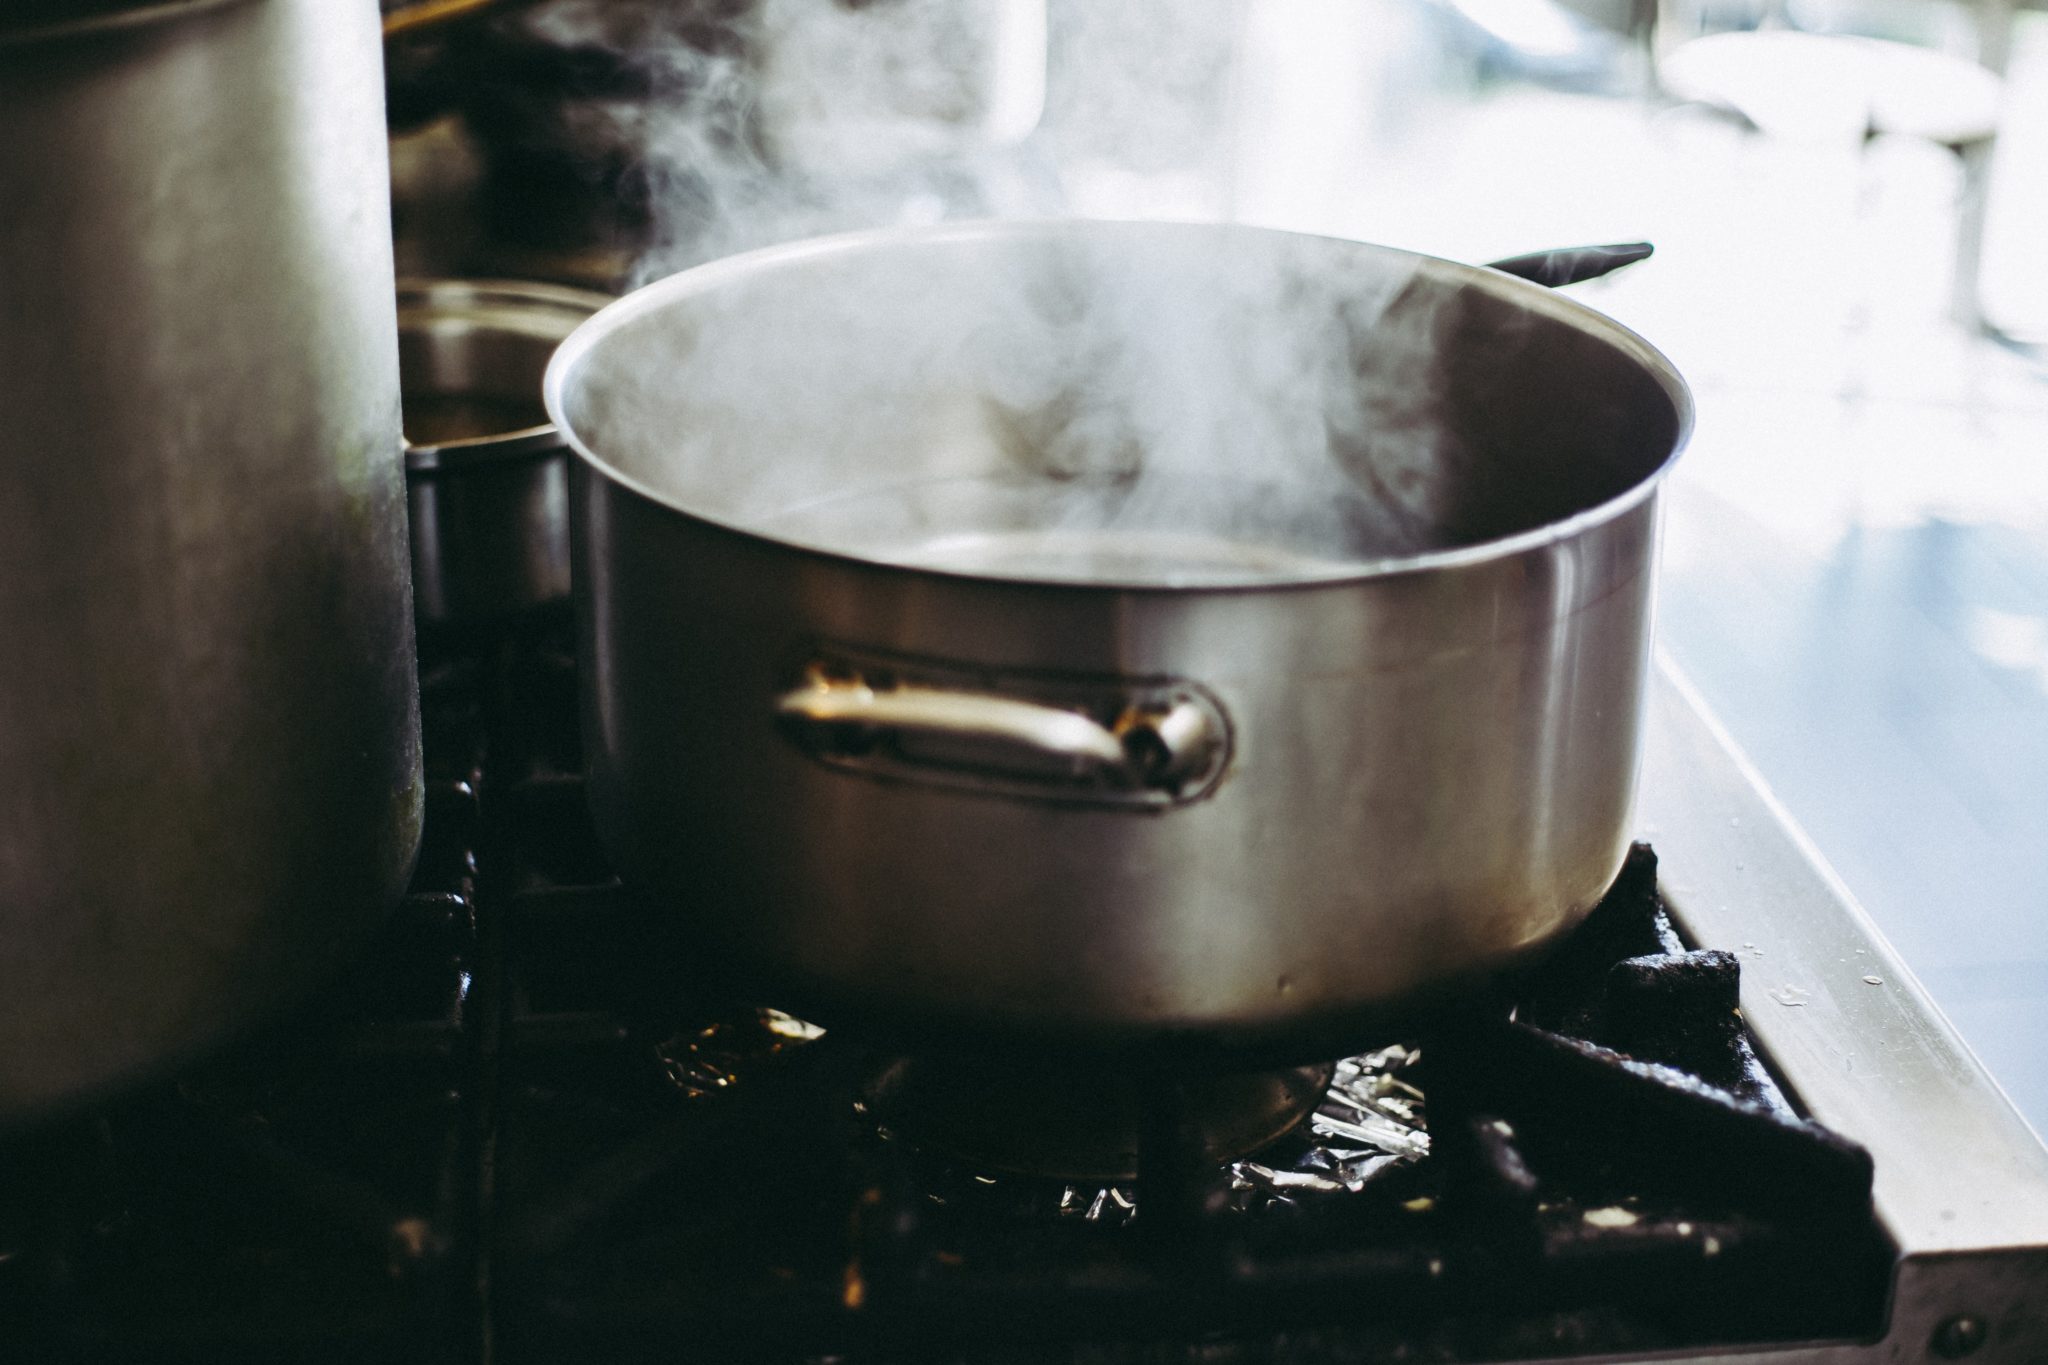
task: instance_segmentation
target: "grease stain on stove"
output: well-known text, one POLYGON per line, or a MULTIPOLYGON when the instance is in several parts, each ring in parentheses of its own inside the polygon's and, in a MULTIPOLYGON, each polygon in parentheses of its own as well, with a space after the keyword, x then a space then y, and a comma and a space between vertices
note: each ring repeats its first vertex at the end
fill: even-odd
POLYGON ((1769 996, 1782 1006, 1799 1007, 1806 1005, 1811 998, 1811 992, 1789 983, 1771 989, 1767 992, 1769 996))

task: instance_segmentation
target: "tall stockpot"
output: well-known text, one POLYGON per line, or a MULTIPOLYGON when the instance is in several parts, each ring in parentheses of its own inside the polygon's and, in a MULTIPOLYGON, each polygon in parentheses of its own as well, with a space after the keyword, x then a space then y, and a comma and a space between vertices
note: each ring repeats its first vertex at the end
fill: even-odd
POLYGON ((745 990, 822 1019, 898 1026, 918 1034, 1237 1060, 1327 1051, 1467 996, 1571 929, 1613 880, 1628 843, 1650 637, 1658 486, 1691 420, 1683 382, 1650 346, 1602 315, 1500 272, 1354 243, 1228 225, 965 224, 797 244, 698 268, 633 294, 578 330, 551 363, 546 398, 580 458, 573 499, 592 813, 621 867, 687 923, 696 954, 745 990))
POLYGON ((303 991, 352 952, 393 903, 417 851, 422 794, 409 590, 377 5, 370 0, 187 0, 150 4, 33 1, 0 17, 0 534, 0 1018, 0 1126, 92 1095, 200 1048, 303 991))

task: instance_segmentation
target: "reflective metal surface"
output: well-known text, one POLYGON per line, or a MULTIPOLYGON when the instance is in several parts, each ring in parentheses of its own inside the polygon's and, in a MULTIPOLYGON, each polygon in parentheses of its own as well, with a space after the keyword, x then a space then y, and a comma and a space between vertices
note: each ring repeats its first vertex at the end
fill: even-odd
POLYGON ((247 2, 243 0, 19 0, 0 21, 0 46, 39 43, 53 39, 85 37, 186 18, 210 8, 247 2))
POLYGON ((1229 722, 1214 700, 1188 684, 1152 684, 1142 695, 1110 692, 1107 701, 1070 697, 1063 703, 1002 694, 1005 685, 1032 691, 1031 683, 951 687, 921 676, 914 663, 889 666, 881 678, 856 673, 839 678, 813 663, 803 684, 779 698, 774 706, 786 732, 815 757, 848 770, 1043 799, 1108 803, 1178 804, 1205 798, 1224 774, 1229 754, 1229 722))
MULTIPOLYGON (((1684 429, 1683 386, 1644 344, 1582 308, 1495 273, 1353 244, 1218 228, 1232 252, 1308 251, 1338 317, 1352 287, 1399 286, 1372 329, 1343 338, 1364 373, 1383 363, 1376 341, 1428 318, 1447 398, 1434 417, 1472 457, 1415 469, 1414 504, 1441 509, 1418 554, 1341 558, 1347 542, 1315 543, 1321 563, 1187 576, 1185 561, 1144 560, 1127 578, 1075 579, 1068 565, 986 576, 867 546, 872 525, 807 516, 797 544, 745 529, 890 487, 913 490, 911 518, 939 536, 1042 504, 1033 478, 1087 502, 1045 445, 1015 438, 1043 417, 937 385, 951 354, 1008 339, 985 313, 969 343, 946 331, 943 283, 980 277, 1072 239, 1133 258, 1196 228, 1027 224, 845 239, 716 264, 625 300, 566 343, 550 371, 550 408, 585 457, 574 471, 591 798, 602 834, 632 877, 663 889, 732 966, 826 1025, 851 1014, 1104 1045, 1317 1046, 1500 967, 1571 926, 1608 886, 1626 849, 1647 654, 1658 479, 1684 429), (980 678, 979 691, 1109 692, 1183 678, 1211 696, 1230 727, 1229 767, 1207 798, 1164 808, 1114 809, 1020 796, 995 782, 940 785, 823 762, 777 726, 778 702, 819 652, 889 656, 904 674, 980 678), (850 318, 868 263, 930 287, 896 294, 874 327, 899 340, 878 356, 828 327, 850 318), (769 375, 789 386, 752 407, 700 387, 711 375, 769 375), (815 414, 815 392, 877 365, 893 380, 815 414)), ((1383 470, 1369 444, 1344 452, 1365 481, 1383 470)))
POLYGON ((401 280, 398 291, 399 361, 408 440, 406 453, 415 609, 422 626, 489 620, 568 597, 569 577, 565 448, 540 403, 541 376, 557 344, 610 299, 602 295, 548 285, 501 281, 401 280))
POLYGON ((1901 1252, 1890 1325, 1883 1340, 1711 1358, 1705 1365, 1856 1365, 1943 1359, 1939 1343, 1959 1340, 1959 1317, 1984 1324, 1968 1359, 1991 1365, 2027 1365, 2048 1358, 2048 1150, 2032 1131, 1698 702, 1689 685, 1663 662, 1652 690, 1640 829, 1660 847, 1670 911, 1689 940, 1741 952, 1743 1013, 1785 1088, 1812 1118, 1851 1135, 1872 1152, 1878 1213, 1901 1252))
POLYGON ((371 0, 244 0, 95 10, 103 19, 0 39, 0 408, 0 766, 0 1125, 111 1086, 261 1015, 335 968, 381 918, 401 887, 418 843, 421 794, 415 671, 406 561, 377 11, 371 0))

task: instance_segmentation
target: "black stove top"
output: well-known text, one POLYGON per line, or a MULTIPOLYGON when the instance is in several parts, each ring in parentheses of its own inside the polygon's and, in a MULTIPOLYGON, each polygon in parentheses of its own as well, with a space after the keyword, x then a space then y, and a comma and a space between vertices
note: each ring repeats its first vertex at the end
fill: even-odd
MULTIPOLYGON (((675 985, 676 936, 613 880, 583 812, 567 634, 537 628, 431 662, 422 679, 429 787, 426 841, 413 887, 374 952, 296 1019, 158 1087, 0 1150, 0 1317, 20 1359, 385 1362, 883 1358, 1456 1361, 1544 1358, 1877 1336, 1894 1254, 1871 1209, 1871 1160, 1861 1147, 1797 1116, 1756 1056, 1736 1006, 1737 959, 1682 943, 1659 904, 1654 854, 1639 846, 1603 906, 1502 1013, 1418 1038, 1377 1041, 1303 1083, 1308 1119, 1281 1138, 1220 1158, 1192 1081, 1141 1077, 1130 1138, 1136 1173, 1019 1175, 936 1141, 888 1104, 904 1065, 845 1035, 675 985)), ((1015 1076, 994 1069, 967 1089, 1008 1090, 1015 1076)))

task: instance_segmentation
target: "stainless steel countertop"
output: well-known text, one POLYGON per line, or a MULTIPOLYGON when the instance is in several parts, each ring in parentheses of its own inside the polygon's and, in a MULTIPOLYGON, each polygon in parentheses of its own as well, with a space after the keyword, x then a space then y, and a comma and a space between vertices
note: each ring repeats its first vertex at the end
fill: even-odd
POLYGON ((1874 1157, 1876 1210, 1901 1251, 1890 1324, 1884 1339, 1717 1356, 1633 1357, 1695 1360, 1704 1365, 1855 1365, 1962 1358, 1979 1365, 2039 1365, 2048 1359, 2048 1151, 1762 783, 1669 660, 1660 659, 1653 691, 1638 826, 1659 851, 1661 884, 1674 920, 1690 942, 1741 954, 1743 1011, 1786 1091, 1814 1118, 1866 1145, 1874 1157), (1981 1325, 1983 1342, 1963 1357, 1943 1356, 1935 1345, 1939 1333, 1973 1335, 1958 1319, 1981 1325))

